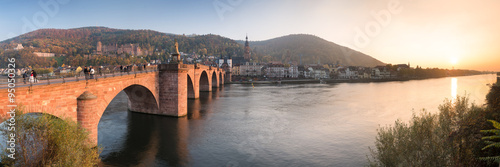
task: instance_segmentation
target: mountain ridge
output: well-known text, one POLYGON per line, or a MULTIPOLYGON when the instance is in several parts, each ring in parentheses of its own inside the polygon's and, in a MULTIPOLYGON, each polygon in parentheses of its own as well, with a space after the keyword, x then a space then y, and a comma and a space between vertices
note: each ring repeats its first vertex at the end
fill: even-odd
MULTIPOLYGON (((187 53, 194 53, 203 55, 226 56, 243 56, 243 51, 244 41, 239 41, 218 35, 213 34, 199 35, 182 35, 165 33, 146 29, 137 30, 127 29, 117 29, 105 27, 92 27, 85 27, 66 29, 40 29, 9 39, 0 42, 0 48, 7 49, 14 46, 17 43, 21 43, 26 46, 34 46, 36 51, 47 52, 54 52, 59 54, 76 55, 91 54, 95 51, 97 42, 100 41, 105 45, 134 43, 139 45, 150 53, 161 50, 166 53, 173 51, 174 38, 179 41, 179 49, 187 53)), ((280 61, 285 63, 302 61, 305 64, 311 64, 320 62, 320 64, 337 64, 347 66, 368 66, 385 65, 382 62, 368 55, 334 43, 313 35, 303 34, 292 34, 267 40, 259 41, 250 41, 253 60, 259 62, 280 61)))

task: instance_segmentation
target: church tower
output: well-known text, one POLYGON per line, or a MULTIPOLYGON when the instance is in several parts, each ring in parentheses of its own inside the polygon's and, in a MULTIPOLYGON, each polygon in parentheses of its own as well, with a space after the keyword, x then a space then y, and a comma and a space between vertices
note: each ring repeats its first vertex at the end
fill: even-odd
POLYGON ((250 46, 249 48, 248 36, 246 36, 246 39, 244 51, 244 57, 245 61, 249 62, 251 59, 250 46))

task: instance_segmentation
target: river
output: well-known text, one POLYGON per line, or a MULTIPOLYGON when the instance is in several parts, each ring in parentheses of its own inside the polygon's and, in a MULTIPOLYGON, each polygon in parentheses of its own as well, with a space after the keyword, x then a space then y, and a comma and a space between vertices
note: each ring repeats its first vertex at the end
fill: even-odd
POLYGON ((201 92, 200 99, 188 101, 188 116, 183 118, 175 118, 137 113, 127 111, 127 95, 121 91, 109 105, 100 120, 98 144, 103 147, 101 156, 104 166, 131 166, 135 165, 146 166, 364 166, 367 162, 366 157, 369 153, 369 147, 373 147, 378 127, 393 124, 396 119, 408 121, 413 113, 417 113, 424 109, 432 113, 438 112, 438 107, 446 98, 451 99, 457 95, 467 95, 471 101, 479 105, 484 104, 486 95, 489 90, 487 85, 496 81, 496 75, 478 75, 474 76, 455 77, 397 82, 369 83, 312 84, 270 85, 228 85, 212 92, 201 92))

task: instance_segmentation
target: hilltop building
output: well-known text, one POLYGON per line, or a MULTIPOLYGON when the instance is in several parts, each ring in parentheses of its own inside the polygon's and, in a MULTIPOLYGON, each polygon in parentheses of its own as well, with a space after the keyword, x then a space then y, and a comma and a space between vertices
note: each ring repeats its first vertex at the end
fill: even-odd
POLYGON ((17 46, 13 49, 16 50, 20 50, 24 49, 23 45, 21 44, 17 44, 17 46))
POLYGON ((34 52, 35 55, 39 57, 55 57, 55 53, 46 53, 38 52, 34 52))
POLYGON ((146 54, 141 50, 141 49, 138 44, 134 44, 116 45, 118 44, 110 45, 101 45, 103 44, 99 41, 97 44, 96 49, 96 54, 129 54, 134 56, 138 56, 146 54))

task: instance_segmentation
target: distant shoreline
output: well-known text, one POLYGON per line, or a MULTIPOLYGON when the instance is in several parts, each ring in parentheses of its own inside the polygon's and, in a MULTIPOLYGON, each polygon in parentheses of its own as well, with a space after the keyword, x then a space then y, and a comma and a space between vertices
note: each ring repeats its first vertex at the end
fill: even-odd
POLYGON ((484 74, 476 74, 472 75, 451 76, 439 77, 431 77, 409 78, 397 78, 375 79, 324 79, 320 80, 316 79, 300 79, 292 80, 270 81, 233 81, 226 84, 281 84, 298 84, 317 83, 321 83, 321 81, 325 82, 326 84, 335 83, 373 83, 384 82, 405 81, 417 80, 434 79, 438 78, 457 77, 469 76, 480 75, 486 75, 484 74))

